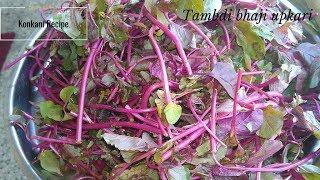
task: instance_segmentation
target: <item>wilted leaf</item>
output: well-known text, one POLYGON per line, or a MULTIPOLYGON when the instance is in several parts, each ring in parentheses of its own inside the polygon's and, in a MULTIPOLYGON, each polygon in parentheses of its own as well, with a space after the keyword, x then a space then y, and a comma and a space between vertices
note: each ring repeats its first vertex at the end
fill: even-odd
POLYGON ((261 137, 266 139, 270 138, 275 135, 279 135, 283 126, 283 120, 284 114, 283 112, 273 108, 272 106, 268 106, 268 107, 264 109, 263 114, 264 119, 263 123, 261 127, 257 133, 257 135, 261 137))
POLYGON ((233 67, 230 64, 222 62, 217 62, 215 65, 213 70, 209 75, 218 80, 220 84, 224 87, 228 94, 233 98, 235 94, 235 92, 237 81, 237 74, 233 67))
POLYGON ((169 180, 191 180, 191 176, 190 171, 187 167, 180 165, 173 168, 170 168, 168 171, 169 180))
POLYGON ((60 162, 56 154, 49 150, 42 151, 39 157, 40 163, 42 168, 49 172, 54 173, 61 175, 62 175, 60 168, 60 162))
POLYGON ((281 141, 275 140, 266 140, 259 150, 251 157, 249 159, 247 163, 247 164, 252 165, 256 165, 265 160, 273 155, 281 149, 282 149, 283 145, 281 141))
POLYGON ((167 122, 170 124, 175 124, 179 119, 182 113, 182 108, 181 106, 171 102, 164 108, 164 112, 167 122))
POLYGON ((146 136, 150 136, 149 135, 145 135, 141 138, 133 137, 129 136, 106 133, 102 135, 102 136, 106 142, 106 143, 114 146, 118 149, 120 150, 133 151, 147 151, 153 148, 157 147, 157 144, 149 138, 146 136))

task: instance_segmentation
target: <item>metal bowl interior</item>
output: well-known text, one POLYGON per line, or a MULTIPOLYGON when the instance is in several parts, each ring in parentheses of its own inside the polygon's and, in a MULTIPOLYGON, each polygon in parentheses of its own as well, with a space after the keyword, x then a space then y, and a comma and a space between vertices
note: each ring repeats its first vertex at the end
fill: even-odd
MULTIPOLYGON (((8 114, 9 116, 14 114, 14 109, 20 109, 24 111, 32 114, 33 110, 29 102, 31 101, 36 102, 41 98, 34 87, 33 88, 31 84, 28 79, 28 71, 34 63, 33 61, 29 61, 25 58, 20 61, 14 75, 10 89, 9 111, 8 114)), ((31 144, 27 139, 23 130, 16 126, 11 125, 9 128, 9 132, 12 143, 14 147, 13 149, 17 159, 27 174, 31 179, 59 179, 59 178, 48 173, 36 165, 34 165, 31 163, 37 155, 37 151, 33 150, 31 144)), ((319 148, 319 142, 313 138, 311 138, 306 141, 304 151, 305 149, 306 154, 319 148)), ((42 36, 47 29, 44 28, 32 35, 32 39, 26 44, 26 48, 27 47, 33 46, 38 38, 42 36)), ((312 42, 319 42, 319 36, 311 31, 307 30, 308 37, 307 41, 312 42)), ((31 122, 27 125, 31 133, 35 133, 35 124, 31 122)), ((284 5, 288 7, 288 3, 284 5)), ((62 178, 65 179, 66 177, 62 178)))

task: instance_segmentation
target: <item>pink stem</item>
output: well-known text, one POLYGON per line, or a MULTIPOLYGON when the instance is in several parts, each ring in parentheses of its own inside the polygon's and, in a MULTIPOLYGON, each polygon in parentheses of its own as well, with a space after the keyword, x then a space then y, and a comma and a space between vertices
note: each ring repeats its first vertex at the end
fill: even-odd
POLYGON ((224 23, 220 21, 217 22, 220 24, 220 25, 225 35, 226 45, 227 50, 230 50, 231 48, 230 38, 228 32, 228 31, 224 23))
POLYGON ((233 113, 231 127, 231 131, 230 136, 232 137, 236 135, 236 130, 237 132, 236 127, 237 122, 236 119, 237 110, 238 98, 238 91, 240 88, 242 76, 242 72, 241 69, 238 73, 237 83, 235 91, 233 107, 233 113))
POLYGON ((49 142, 54 143, 70 144, 76 144, 75 141, 71 140, 63 139, 54 139, 46 137, 36 136, 31 136, 30 140, 31 139, 37 139, 37 140, 49 142))
POLYGON ((264 74, 266 72, 264 71, 253 71, 251 72, 243 72, 242 76, 243 74, 243 76, 256 75, 264 74))
POLYGON ((196 139, 200 137, 205 131, 205 129, 203 128, 201 129, 199 129, 187 138, 179 143, 175 148, 170 150, 166 152, 162 155, 162 161, 164 161, 170 158, 172 154, 176 151, 179 151, 183 149, 196 139))
MULTIPOLYGON (((136 113, 131 113, 134 117, 147 124, 155 127, 159 127, 157 122, 151 121, 151 120, 144 117, 136 113)), ((126 105, 126 109, 131 109, 129 105, 126 105)))
POLYGON ((191 67, 189 63, 186 55, 182 45, 179 39, 169 30, 167 26, 164 25, 150 14, 147 10, 144 10, 145 14, 144 12, 145 15, 150 21, 161 29, 174 43, 175 44, 180 57, 181 58, 184 65, 187 71, 188 75, 190 75, 191 77, 192 73, 193 75, 191 67))
POLYGON ((162 78, 163 86, 165 93, 165 100, 166 104, 170 104, 168 103, 172 102, 170 90, 169 86, 169 82, 166 68, 165 64, 165 60, 163 58, 160 48, 157 43, 153 35, 154 33, 154 28, 152 27, 149 32, 149 38, 153 47, 153 48, 156 53, 157 54, 160 65, 162 72, 162 78))
MULTIPOLYGON (((109 121, 111 122, 101 123, 87 124, 83 125, 83 129, 88 130, 100 129, 109 128, 112 126, 126 127, 135 129, 142 130, 148 132, 150 132, 158 134, 162 134, 161 130, 152 126, 151 126, 144 124, 130 122, 116 121, 109 121)), ((73 128, 71 127, 67 126, 69 127, 67 128, 73 128)))
POLYGON ((212 42, 209 37, 205 34, 204 33, 196 24, 191 21, 186 22, 188 23, 188 25, 192 27, 201 37, 205 39, 205 40, 213 50, 215 55, 219 55, 219 52, 216 47, 212 42))
POLYGON ((16 58, 11 62, 3 67, 3 70, 7 70, 13 66, 17 63, 22 59, 33 53, 34 51, 40 49, 44 44, 44 42, 40 42, 42 43, 37 44, 35 47, 28 51, 24 54, 16 58))
MULTIPOLYGON (((216 109, 217 95, 217 91, 218 90, 214 89, 212 102, 211 105, 211 111, 210 128, 211 130, 215 135, 216 131, 216 109)), ((210 137, 211 153, 214 155, 216 153, 217 149, 217 145, 215 139, 212 137, 210 137)))
POLYGON ((211 136, 213 138, 223 145, 223 146, 227 146, 219 139, 218 138, 208 127, 202 120, 195 111, 193 106, 192 105, 191 99, 188 100, 188 105, 192 113, 195 117, 199 123, 199 124, 203 124, 202 125, 211 136))
POLYGON ((117 112, 124 113, 145 113, 152 112, 156 111, 156 108, 140 109, 131 109, 123 108, 119 107, 115 108, 109 105, 101 104, 88 104, 87 107, 94 109, 104 109, 117 112))
POLYGON ((99 49, 99 45, 102 44, 103 41, 101 40, 97 40, 94 44, 93 46, 90 54, 85 65, 84 71, 83 73, 81 85, 80 90, 78 108, 77 129, 76 130, 76 142, 80 144, 82 140, 82 130, 83 116, 85 100, 86 87, 89 73, 91 66, 94 60, 97 53, 97 49, 99 49))
MULTIPOLYGON (((150 86, 144 93, 141 100, 141 108, 147 108, 148 104, 149 98, 153 92, 157 89, 161 88, 163 86, 163 82, 160 82, 156 83, 150 86)), ((174 86, 174 84, 170 82, 169 81, 169 86, 174 86)))

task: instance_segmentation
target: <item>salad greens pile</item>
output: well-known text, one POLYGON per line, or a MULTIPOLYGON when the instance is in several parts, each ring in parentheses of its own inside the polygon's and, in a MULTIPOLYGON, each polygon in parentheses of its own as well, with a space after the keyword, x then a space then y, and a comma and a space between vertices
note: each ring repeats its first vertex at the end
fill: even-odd
POLYGON ((192 21, 187 18, 184 10, 189 9, 198 14, 211 13, 215 11, 223 12, 227 9, 238 10, 250 9, 250 12, 266 12, 268 16, 273 13, 282 11, 277 1, 269 0, 192 0, 147 0, 143 1, 131 0, 74 0, 64 3, 59 11, 52 19, 56 22, 68 21, 71 26, 60 29, 48 29, 45 39, 57 39, 53 41, 45 40, 39 42, 25 54, 8 64, 7 69, 26 56, 35 62, 29 73, 30 80, 44 99, 40 102, 30 102, 38 110, 32 115, 28 112, 20 111, 27 121, 23 122, 11 122, 26 130, 26 134, 35 149, 41 151, 34 163, 39 163, 43 169, 58 176, 70 176, 81 179, 210 179, 228 177, 241 177, 247 179, 320 179, 319 157, 320 149, 308 150, 305 141, 317 141, 320 137, 320 44, 316 44, 307 39, 302 27, 311 22, 286 21, 282 24, 269 20, 259 22, 251 21, 235 21, 233 13, 231 21, 192 21), (27 124, 33 120, 38 126, 37 135, 28 133, 27 124), (71 37, 70 41, 58 40, 71 37), (78 39, 89 38, 85 41, 78 39))

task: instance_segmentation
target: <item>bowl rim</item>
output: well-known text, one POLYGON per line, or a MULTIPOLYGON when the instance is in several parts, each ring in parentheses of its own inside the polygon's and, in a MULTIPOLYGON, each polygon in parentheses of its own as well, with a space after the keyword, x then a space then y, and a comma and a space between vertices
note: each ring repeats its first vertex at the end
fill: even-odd
MULTIPOLYGON (((18 163, 23 171, 27 173, 27 177, 41 180, 41 178, 31 164, 27 158, 26 155, 23 150, 15 126, 10 125, 8 130, 10 135, 9 139, 11 146, 11 152, 12 150, 15 158, 15 159, 18 163)), ((13 73, 14 73, 12 82, 9 88, 9 116, 13 115, 14 109, 14 99, 17 83, 19 76, 24 64, 27 57, 21 59, 13 73)), ((23 46, 23 48, 31 46, 33 46, 36 42, 39 37, 41 37, 46 30, 46 28, 45 27, 33 32, 29 41, 26 42, 23 46)), ((28 51, 24 50, 21 50, 20 54, 26 53, 28 51)))

